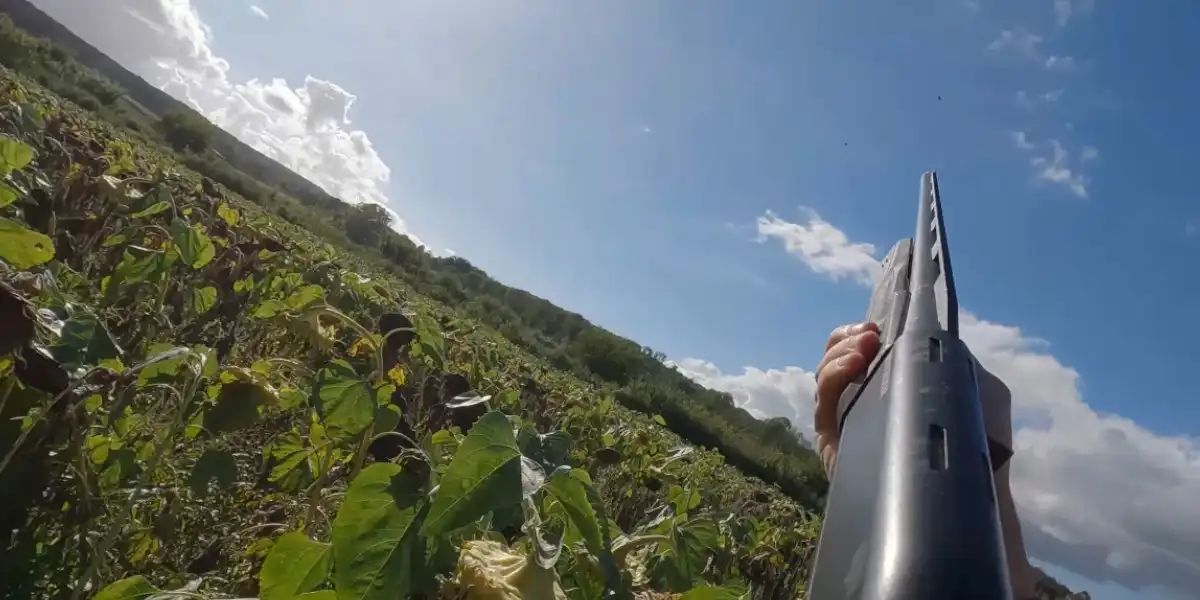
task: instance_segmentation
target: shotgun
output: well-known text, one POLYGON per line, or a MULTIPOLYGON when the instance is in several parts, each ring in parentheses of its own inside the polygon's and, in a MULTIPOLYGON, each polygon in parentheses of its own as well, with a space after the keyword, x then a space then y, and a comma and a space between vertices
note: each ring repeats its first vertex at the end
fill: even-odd
POLYGON ((840 442, 807 594, 808 600, 1012 600, 992 473, 1012 454, 1000 444, 990 443, 983 418, 976 360, 959 336, 958 307, 936 173, 923 173, 915 236, 898 242, 888 254, 868 306, 867 319, 880 325, 881 349, 864 374, 843 393, 838 406, 840 442))

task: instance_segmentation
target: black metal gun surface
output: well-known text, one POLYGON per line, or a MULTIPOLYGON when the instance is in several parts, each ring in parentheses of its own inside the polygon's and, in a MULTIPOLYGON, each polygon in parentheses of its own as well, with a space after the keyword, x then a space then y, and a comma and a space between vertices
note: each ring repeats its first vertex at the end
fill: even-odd
POLYGON ((840 443, 808 592, 808 600, 1012 600, 992 473, 1008 456, 991 456, 983 415, 975 359, 959 337, 958 308, 936 174, 923 173, 915 237, 899 241, 886 258, 866 315, 881 327, 881 349, 865 375, 842 395, 839 404, 840 443), (944 292, 943 314, 939 314, 938 285, 944 292))

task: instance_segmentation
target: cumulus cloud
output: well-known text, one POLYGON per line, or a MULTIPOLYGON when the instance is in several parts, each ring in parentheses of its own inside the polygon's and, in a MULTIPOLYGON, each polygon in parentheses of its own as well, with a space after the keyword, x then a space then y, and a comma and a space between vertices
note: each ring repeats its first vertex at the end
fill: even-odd
POLYGON ((802 212, 808 217, 808 223, 804 225, 785 221, 769 211, 757 219, 758 241, 762 243, 773 237, 783 243, 787 252, 798 258, 814 271, 831 277, 835 280, 849 278, 865 283, 872 281, 880 274, 880 262, 873 257, 875 246, 865 243, 852 243, 843 232, 825 221, 811 208, 801 207, 802 212))
MULTIPOLYGON (((1006 382, 1013 393, 1014 450, 1011 475, 1014 498, 1020 512, 1029 553, 1035 559, 1062 565, 1095 581, 1113 581, 1132 589, 1165 586, 1188 598, 1200 589, 1200 502, 1200 439, 1159 435, 1122 416, 1098 413, 1085 403, 1081 374, 1051 354, 1049 342, 1031 336, 1018 327, 989 321, 965 310, 960 312, 960 334, 983 366, 1006 382)), ((811 435, 813 374, 798 367, 766 371, 747 366, 741 374, 726 374, 710 363, 696 359, 680 360, 679 369, 704 386, 732 393, 740 405, 758 415, 791 417, 811 435)), ((874 259, 871 244, 855 243, 829 223, 821 221, 822 239, 825 247, 792 254, 816 271, 838 279, 831 269, 819 270, 805 257, 837 254, 849 246, 874 259)), ((769 214, 760 220, 780 231, 809 231, 810 226, 787 223, 769 214)), ((855 264, 851 273, 880 272, 855 264)), ((853 278, 867 287, 873 279, 853 278)))
POLYGON ((987 46, 992 52, 1011 51, 1024 58, 1036 58, 1038 54, 1038 48, 1043 38, 1022 28, 1012 30, 1002 30, 997 38, 987 46))
POLYGON ((250 5, 249 8, 252 13, 260 18, 265 20, 269 20, 269 15, 260 7, 256 5, 250 5))
POLYGON ((746 410, 757 418, 762 419, 781 416, 789 419, 797 431, 807 440, 815 440, 812 424, 816 386, 814 373, 798 367, 791 366, 780 369, 763 370, 753 367, 744 367, 741 374, 727 374, 711 362, 693 358, 685 358, 677 362, 670 363, 679 371, 706 388, 729 393, 733 398, 735 405, 746 410))
MULTIPOLYGON (((1011 134, 1014 144, 1018 149, 1031 154, 1029 162, 1037 179, 1063 187, 1079 198, 1087 198, 1091 179, 1070 165, 1070 154, 1058 139, 1052 139, 1036 144, 1030 141, 1024 132, 1018 131, 1011 134), (1034 153, 1040 149, 1044 152, 1034 153)), ((1099 155, 1097 148, 1085 146, 1080 154, 1080 161, 1084 162, 1097 159, 1099 155)))
POLYGON ((189 0, 118 0, 102 3, 69 0, 33 0, 34 4, 141 77, 187 103, 239 139, 315 183, 330 194, 350 203, 372 202, 384 206, 393 217, 393 229, 416 240, 392 206, 388 194, 391 171, 376 150, 365 132, 354 128, 349 115, 358 97, 330 81, 308 75, 298 87, 282 79, 253 79, 240 83, 231 79, 229 62, 213 51, 213 33, 189 0))

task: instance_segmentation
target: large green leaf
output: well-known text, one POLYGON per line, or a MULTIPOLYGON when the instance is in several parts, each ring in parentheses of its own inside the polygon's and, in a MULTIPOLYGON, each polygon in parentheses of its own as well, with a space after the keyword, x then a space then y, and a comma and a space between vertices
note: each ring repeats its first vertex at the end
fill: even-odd
POLYGON ((493 410, 480 418, 460 446, 440 482, 427 519, 422 529, 422 535, 434 536, 466 525, 498 506, 505 506, 522 501, 522 478, 521 455, 509 421, 503 413, 493 410))
POLYGON ((16 222, 5 218, 0 218, 0 259, 17 269, 21 270, 30 268, 48 261, 54 257, 55 252, 53 244, 50 238, 41 233, 31 230, 16 222))
POLYGON ((255 424, 259 419, 259 407, 271 401, 272 395, 259 384, 246 381, 235 381, 222 384, 216 403, 204 413, 204 428, 212 434, 234 431, 255 424))
POLYGON ((596 498, 594 490, 590 490, 592 483, 586 470, 577 468, 568 470, 564 469, 555 472, 548 480, 545 487, 563 507, 571 521, 579 531, 589 551, 598 556, 607 551, 602 523, 603 515, 591 501, 596 498))
POLYGON ((417 533, 427 510, 418 479, 400 476, 401 466, 390 463, 375 463, 366 468, 351 482, 333 525, 334 585, 339 600, 388 600, 405 597, 415 592, 431 575, 422 571, 426 543, 417 533))
POLYGON ((155 281, 161 273, 163 262, 163 252, 136 246, 127 246, 124 251, 122 259, 113 272, 114 282, 134 284, 146 281, 155 281))
POLYGON ((206 313, 216 305, 218 295, 216 287, 211 286, 190 288, 189 293, 189 303, 193 311, 197 314, 202 314, 206 313))
POLYGON ((323 583, 328 577, 332 559, 331 545, 314 541, 299 531, 292 531, 281 536, 275 543, 267 557, 259 573, 260 596, 261 600, 290 600, 296 596, 310 591, 323 583))
POLYGON ((183 261, 193 268, 198 269, 209 263, 215 257, 215 248, 208 236, 202 233, 182 219, 176 217, 171 223, 170 227, 173 241, 183 261))
POLYGON ((733 587, 702 586, 693 588, 680 596, 678 600, 738 600, 744 596, 745 592, 733 587))
POLYGON ((116 581, 102 589, 94 596, 92 600, 143 600, 159 592, 141 574, 116 581))
POLYGON ((330 363, 317 373, 314 386, 315 402, 330 437, 340 440, 349 440, 362 433, 374 421, 376 404, 369 383, 361 379, 349 364, 341 359, 330 363))
POLYGON ((35 155, 34 149, 23 142, 7 135, 0 135, 0 175, 7 174, 13 170, 22 169, 30 163, 35 155))
POLYGON ((120 358, 123 353, 101 319, 94 314, 77 306, 73 313, 63 325, 59 341, 51 350, 55 358, 64 364, 73 365, 95 365, 102 359, 120 358))
POLYGON ((188 481, 189 486, 199 497, 207 496, 210 481, 215 480, 219 488, 227 488, 236 480, 237 472, 235 459, 229 452, 215 449, 210 449, 203 454, 194 465, 188 481))
POLYGON ((16 201, 20 197, 20 193, 11 186, 0 180, 0 207, 6 206, 16 201))

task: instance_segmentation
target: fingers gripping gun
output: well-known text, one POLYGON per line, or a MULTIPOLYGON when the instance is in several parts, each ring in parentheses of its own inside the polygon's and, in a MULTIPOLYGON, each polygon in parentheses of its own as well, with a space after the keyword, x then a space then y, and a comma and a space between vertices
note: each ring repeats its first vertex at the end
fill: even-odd
POLYGON ((864 376, 844 393, 838 405, 840 442, 808 594, 808 600, 1012 600, 992 472, 1008 458, 1002 444, 990 449, 982 411, 976 361, 959 336, 958 308, 935 172, 923 176, 915 238, 900 240, 885 259, 883 274, 874 291, 866 316, 881 328, 881 349, 864 376), (944 285, 944 319, 939 316, 938 285, 944 285))

